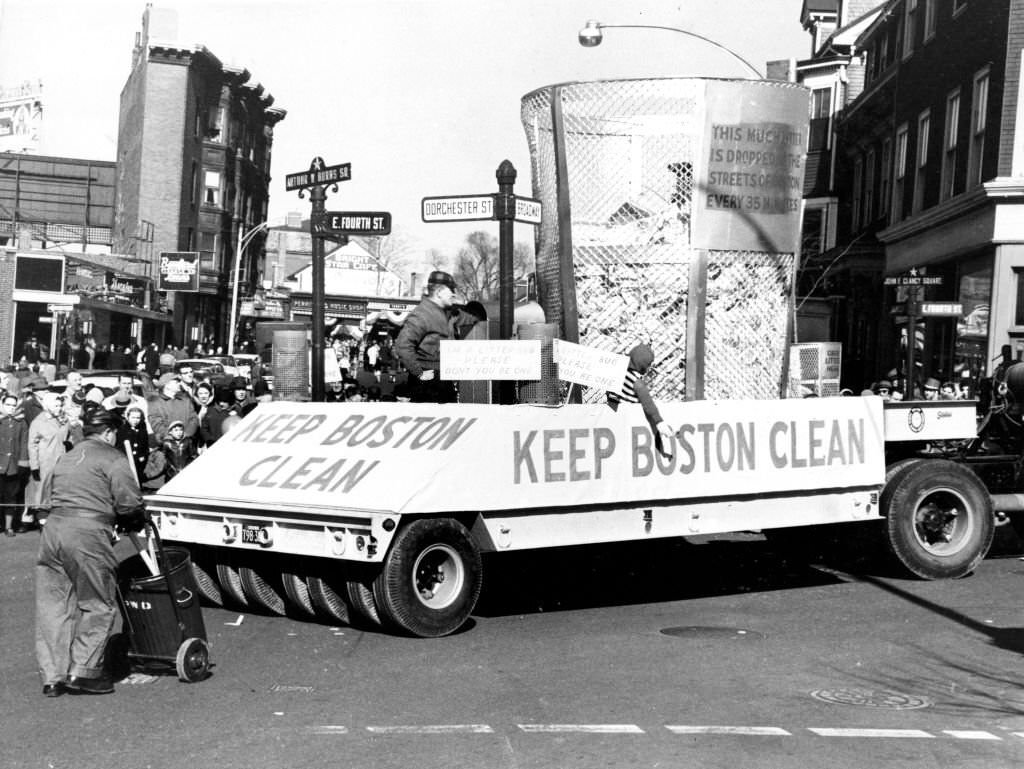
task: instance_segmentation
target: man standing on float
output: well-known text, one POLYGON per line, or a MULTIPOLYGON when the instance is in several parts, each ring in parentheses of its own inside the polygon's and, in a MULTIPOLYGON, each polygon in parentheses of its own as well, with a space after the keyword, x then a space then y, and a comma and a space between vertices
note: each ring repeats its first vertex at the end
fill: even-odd
POLYGON ((434 271, 429 274, 426 294, 406 319, 395 343, 396 352, 409 373, 409 393, 411 402, 451 403, 457 400, 454 382, 440 380, 440 341, 456 338, 453 319, 449 312, 455 301, 456 286, 453 278, 448 272, 434 271))

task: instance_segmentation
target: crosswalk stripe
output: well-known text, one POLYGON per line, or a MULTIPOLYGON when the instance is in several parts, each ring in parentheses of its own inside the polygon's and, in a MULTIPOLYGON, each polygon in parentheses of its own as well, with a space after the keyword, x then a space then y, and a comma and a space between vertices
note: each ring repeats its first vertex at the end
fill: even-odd
POLYGON ((489 725, 481 724, 441 724, 439 725, 406 725, 384 726, 366 726, 367 731, 379 734, 456 734, 460 733, 475 734, 491 734, 494 730, 489 725))
POLYGON ((765 736, 770 735, 791 736, 791 732, 778 727, 750 726, 709 726, 665 725, 667 729, 676 734, 716 734, 765 736))
POLYGON ((318 725, 307 727, 306 731, 313 734, 348 734, 348 727, 341 725, 318 725))
POLYGON ((526 733, 618 733, 641 734, 646 733, 640 727, 632 724, 519 724, 518 728, 526 733))
POLYGON ((973 740, 993 740, 1000 741, 1001 738, 989 732, 978 730, 943 730, 944 733, 958 739, 973 740))
POLYGON ((810 731, 820 736, 833 737, 869 737, 873 738, 880 737, 905 738, 935 738, 932 734, 921 730, 911 729, 888 729, 866 728, 809 728, 810 731))

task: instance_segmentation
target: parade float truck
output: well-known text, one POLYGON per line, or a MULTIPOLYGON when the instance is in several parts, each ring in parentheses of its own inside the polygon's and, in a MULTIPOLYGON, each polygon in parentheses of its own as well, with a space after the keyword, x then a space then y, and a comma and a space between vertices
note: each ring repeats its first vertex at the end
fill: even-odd
MULTIPOLYGON (((759 401, 668 402, 660 407, 676 436, 664 446, 637 405, 578 404, 552 408, 529 405, 270 402, 260 406, 147 501, 163 539, 190 548, 198 586, 207 600, 282 614, 288 609, 338 622, 357 617, 412 636, 439 637, 459 629, 473 610, 484 583, 481 553, 736 532, 883 520, 891 550, 910 571, 924 578, 955 578, 969 573, 986 554, 994 532, 993 499, 975 469, 1009 476, 1020 456, 943 456, 935 446, 968 446, 976 435, 974 402, 883 403, 878 397, 837 397, 759 401)), ((1010 508, 1013 495, 1003 494, 999 503, 1010 508)))

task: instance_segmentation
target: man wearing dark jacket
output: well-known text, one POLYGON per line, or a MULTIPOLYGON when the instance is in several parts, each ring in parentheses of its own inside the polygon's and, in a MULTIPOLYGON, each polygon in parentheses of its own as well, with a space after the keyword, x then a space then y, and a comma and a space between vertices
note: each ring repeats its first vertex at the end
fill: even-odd
POLYGON ((199 424, 197 413, 191 399, 181 392, 180 376, 172 372, 167 372, 159 377, 157 384, 158 393, 147 398, 147 415, 149 423, 151 447, 159 448, 167 437, 168 429, 173 422, 180 421, 184 426, 184 436, 194 438, 198 432, 199 424))
POLYGON ((142 528, 145 513, 141 493, 124 453, 115 446, 119 417, 100 408, 89 412, 83 423, 84 439, 59 458, 49 479, 51 506, 42 531, 36 569, 36 654, 45 697, 57 697, 67 690, 88 695, 114 692, 113 682, 104 665, 107 645, 118 613, 116 598, 116 558, 113 547, 115 523, 130 531, 142 528))
POLYGON ((456 287, 453 277, 448 272, 434 271, 429 275, 426 295, 407 317, 395 343, 396 353, 409 373, 409 393, 411 402, 427 402, 448 403, 456 401, 456 391, 453 381, 440 381, 440 341, 456 338, 453 323, 448 311, 454 303, 456 287))

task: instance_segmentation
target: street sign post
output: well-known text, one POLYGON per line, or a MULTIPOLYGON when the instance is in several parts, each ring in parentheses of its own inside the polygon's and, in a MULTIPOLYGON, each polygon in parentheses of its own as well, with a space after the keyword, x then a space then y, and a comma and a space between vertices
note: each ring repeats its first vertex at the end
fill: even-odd
POLYGON ((337 183, 351 179, 351 163, 346 163, 327 167, 322 158, 318 156, 311 161, 309 171, 286 175, 286 191, 298 190, 299 198, 304 197, 306 188, 310 188, 311 211, 310 226, 312 258, 311 317, 311 339, 314 353, 311 357, 311 397, 313 402, 323 402, 325 393, 325 366, 324 356, 317 353, 324 348, 324 245, 323 238, 316 230, 315 222, 320 221, 325 213, 326 187, 332 186, 333 191, 337 193, 337 183))
POLYGON ((325 166, 322 158, 318 157, 313 160, 308 171, 286 175, 285 181, 286 191, 290 191, 310 187, 335 184, 339 182, 351 179, 351 164, 347 163, 331 166, 325 166))
POLYGON ((317 216, 311 223, 311 227, 314 233, 321 235, 364 236, 384 236, 391 233, 391 212, 347 212, 325 211, 317 216))
POLYGON ((422 199, 421 208, 422 220, 427 223, 436 222, 491 220, 495 219, 494 210, 494 195, 490 194, 480 195, 426 197, 422 199))
MULTIPOLYGON (((502 340, 512 339, 514 302, 513 255, 513 226, 515 221, 535 225, 541 222, 542 206, 541 201, 515 196, 513 189, 517 173, 510 161, 504 160, 497 169, 498 194, 428 197, 422 198, 421 209, 422 220, 426 223, 483 220, 498 220, 499 227, 499 335, 502 340)), ((499 385, 499 403, 510 404, 514 401, 512 382, 502 381, 499 385)))
POLYGON ((959 317, 963 315, 963 304, 960 302, 921 302, 919 309, 920 316, 939 317, 959 317))

